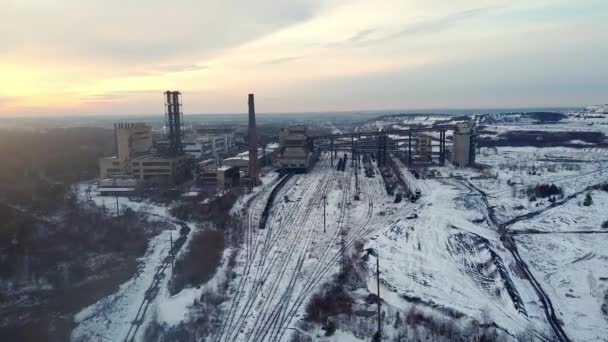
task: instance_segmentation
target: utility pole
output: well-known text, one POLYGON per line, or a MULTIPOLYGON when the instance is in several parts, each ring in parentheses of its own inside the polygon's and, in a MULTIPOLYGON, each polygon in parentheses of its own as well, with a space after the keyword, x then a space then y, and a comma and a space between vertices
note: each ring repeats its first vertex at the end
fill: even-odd
POLYGON ((119 206, 118 197, 119 196, 115 195, 116 205, 116 211, 118 217, 120 215, 119 206))
POLYGON ((326 195, 323 195, 323 217, 324 229, 324 233, 326 233, 326 195))
POLYGON ((354 167, 355 163, 354 157, 355 153, 354 140, 354 135, 351 135, 351 167, 354 167))
POLYGON ((172 232, 170 232, 170 250, 171 266, 172 272, 173 270, 173 264, 174 254, 173 245, 172 236, 172 232))
POLYGON ((408 144, 408 167, 411 167, 412 161, 412 134, 411 127, 408 132, 409 133, 408 144))
POLYGON ((377 149, 377 154, 376 158, 377 166, 380 167, 382 166, 381 159, 381 137, 382 136, 378 135, 377 140, 378 144, 377 149))
POLYGON ((333 138, 334 137, 330 138, 330 157, 331 167, 333 167, 334 155, 334 142, 333 138))

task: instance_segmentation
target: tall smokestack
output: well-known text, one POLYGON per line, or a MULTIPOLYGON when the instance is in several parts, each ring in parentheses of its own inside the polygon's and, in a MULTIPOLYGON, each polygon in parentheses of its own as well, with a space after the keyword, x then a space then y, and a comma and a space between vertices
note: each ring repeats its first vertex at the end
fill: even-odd
POLYGON ((249 176, 253 186, 260 184, 260 180, 258 160, 258 148, 256 126, 255 111, 254 98, 254 94, 249 94, 248 97, 249 119, 248 131, 249 147, 249 176))

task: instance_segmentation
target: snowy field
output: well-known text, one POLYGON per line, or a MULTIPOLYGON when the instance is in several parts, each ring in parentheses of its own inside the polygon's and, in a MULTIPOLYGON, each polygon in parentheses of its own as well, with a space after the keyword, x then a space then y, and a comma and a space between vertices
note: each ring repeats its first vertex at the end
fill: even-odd
MULTIPOLYGON (((396 222, 374 237, 366 246, 377 249, 381 255, 381 279, 385 288, 395 294, 393 302, 388 303, 406 312, 414 304, 427 309, 439 318, 444 317, 457 320, 464 327, 471 318, 481 322, 489 316, 508 335, 514 336, 528 331, 532 325, 539 335, 546 334, 542 314, 534 304, 534 295, 528 285, 510 271, 511 258, 501 246, 498 233, 488 225, 475 195, 454 179, 418 180, 423 196, 415 206, 418 218, 408 219, 407 212, 396 216, 396 222), (465 313, 464 317, 459 320, 457 313, 465 313), (511 286, 518 288, 511 294, 511 286)), ((375 291, 375 285, 370 281, 371 289, 375 291)), ((368 268, 374 269, 371 263, 368 268)))
POLYGON ((527 259, 536 277, 540 281, 550 297, 556 310, 557 315, 564 323, 564 328, 573 341, 608 341, 608 319, 601 311, 608 289, 608 234, 537 234, 533 235, 517 235, 516 240, 523 257, 527 259))
POLYGON ((592 198, 593 203, 588 206, 583 205, 584 201, 585 195, 581 194, 561 206, 547 210, 540 216, 530 220, 525 220, 517 222, 509 228, 513 231, 522 231, 557 232, 601 231, 608 232, 608 230, 601 227, 604 221, 608 221, 608 192, 599 190, 596 190, 588 192, 592 198))
MULTIPOLYGON (((505 221, 528 212, 538 210, 551 205, 549 198, 539 198, 535 201, 529 201, 526 192, 527 188, 540 184, 554 184, 562 188, 565 197, 591 186, 605 181, 608 176, 608 150, 597 148, 580 149, 561 147, 544 148, 526 147, 499 147, 497 148, 482 148, 477 158, 477 162, 492 167, 482 175, 470 179, 473 184, 488 195, 488 200, 491 204, 496 206, 496 212, 501 221, 505 221)), ((467 171, 463 171, 463 175, 470 176, 467 171)))

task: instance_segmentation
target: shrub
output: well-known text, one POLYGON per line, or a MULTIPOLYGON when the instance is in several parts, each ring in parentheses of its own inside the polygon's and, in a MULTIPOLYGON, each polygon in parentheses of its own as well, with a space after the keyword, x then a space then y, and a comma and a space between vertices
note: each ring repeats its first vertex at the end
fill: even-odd
POLYGON ((397 193, 395 196, 394 201, 394 203, 400 203, 402 200, 402 195, 401 193, 397 193))
POLYGON ((586 206, 590 206, 593 202, 591 195, 588 193, 587 193, 584 200, 583 205, 586 206))
POLYGON ((352 312, 353 299, 344 290, 341 286, 336 285, 324 290, 320 293, 315 294, 307 305, 306 310, 309 320, 321 323, 324 323, 330 316, 334 316, 340 314, 345 314, 350 315, 352 312))
POLYGON ((336 325, 334 321, 330 320, 329 321, 325 327, 324 328, 325 332, 326 330, 325 336, 331 336, 335 333, 336 329, 336 325))
POLYGON ((607 220, 603 222, 601 227, 605 229, 608 229, 608 220, 607 220))
POLYGON ((539 197, 544 198, 556 195, 560 195, 563 194, 563 190, 559 187, 554 184, 539 184, 534 187, 526 189, 526 193, 530 198, 539 197))
POLYGON ((188 250, 184 252, 180 258, 175 261, 173 277, 169 287, 172 295, 180 291, 186 287, 194 287, 202 284, 212 277, 220 263, 225 243, 224 235, 221 231, 213 230, 197 232, 193 237, 188 250))

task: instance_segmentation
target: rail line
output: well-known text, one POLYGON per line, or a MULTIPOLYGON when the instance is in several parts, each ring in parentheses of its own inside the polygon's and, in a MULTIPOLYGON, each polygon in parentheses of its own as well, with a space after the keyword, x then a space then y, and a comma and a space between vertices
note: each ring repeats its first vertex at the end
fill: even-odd
MULTIPOLYGON (((291 322, 305 301, 312 293, 320 282, 324 279, 327 274, 338 261, 341 257, 341 251, 339 250, 333 254, 328 259, 333 242, 331 242, 324 251, 320 260, 319 265, 306 281, 297 295, 296 299, 286 313, 280 323, 276 333, 273 336, 273 341, 281 341, 291 322)), ((350 231, 345 240, 345 250, 349 250, 354 244, 369 233, 366 229, 373 216, 373 199, 368 195, 368 210, 362 224, 355 229, 350 231)), ((340 230, 336 230, 333 241, 337 238, 340 230)), ((367 181, 362 182, 369 190, 369 185, 367 181)))
MULTIPOLYGON (((321 207, 313 204, 305 208, 305 215, 300 222, 304 222, 305 226, 298 229, 302 231, 294 241, 295 244, 307 227, 309 228, 297 257, 295 266, 291 271, 291 275, 288 285, 275 305, 269 315, 268 312, 273 301, 271 299, 262 304, 262 313, 258 315, 254 324, 253 339, 255 341, 262 339, 263 340, 269 328, 275 324, 281 308, 287 300, 288 301, 298 276, 299 276, 309 245, 311 241, 315 226, 319 219, 318 215, 313 217, 312 222, 307 219, 313 212, 321 207)), ((319 189, 321 194, 326 194, 335 172, 333 169, 330 173, 324 177, 322 181, 317 183, 317 189, 319 189)), ((285 274, 287 263, 280 271, 280 275, 272 285, 270 298, 274 298, 275 294, 278 289, 278 285, 285 274)), ((315 191, 315 195, 319 195, 319 191, 315 191)))
MULTIPOLYGON (((250 276, 251 269, 254 265, 255 257, 261 247, 263 255, 266 255, 267 249, 267 239, 264 240, 265 243, 260 247, 260 240, 254 238, 254 231, 258 229, 258 225, 255 217, 256 211, 255 206, 262 198, 258 198, 257 202, 251 204, 248 217, 246 244, 246 262, 243 275, 242 275, 236 290, 235 297, 226 316, 222 320, 223 324, 218 338, 221 340, 227 328, 231 328, 237 319, 237 323, 242 317, 236 317, 236 311, 244 294, 244 288, 250 276)), ((254 276, 254 281, 257 281, 260 273, 260 268, 258 267, 254 276)), ((267 235, 271 234, 273 228, 269 227, 267 230, 267 235)), ((251 293, 247 298, 248 302, 252 299, 251 293)))
POLYGON ((235 293, 235 297, 231 304, 228 312, 225 317, 222 318, 222 326, 220 330, 220 336, 222 336, 226 327, 226 322, 230 327, 235 317, 235 310, 237 309, 243 294, 243 291, 253 263, 253 258, 257 251, 258 244, 254 244, 254 236, 253 232, 257 226, 255 216, 256 212, 255 208, 263 198, 262 194, 258 194, 250 204, 249 207, 251 208, 248 213, 245 242, 245 260, 244 273, 241 277, 235 293))
MULTIPOLYGON (((307 241, 299 256, 296 267, 293 271, 287 288, 280 300, 274 308, 270 316, 255 336, 254 341, 263 341, 269 333, 272 336, 275 329, 279 332, 282 323, 285 321, 288 307, 296 285, 296 281, 300 276, 302 265, 308 252, 308 245, 310 242, 310 237, 318 221, 318 215, 314 220, 313 220, 307 241)), ((344 172, 338 172, 341 176, 338 181, 342 186, 342 201, 338 221, 337 228, 327 246, 328 250, 333 244, 338 234, 341 231, 345 216, 347 207, 348 193, 350 189, 350 172, 347 177, 344 172)), ((336 169, 332 169, 332 177, 330 177, 322 191, 322 196, 326 196, 334 175, 336 169)), ((317 207, 318 211, 320 208, 320 203, 317 207)))
MULTIPOLYGON (((274 282, 270 284, 271 288, 282 278, 286 265, 289 260, 288 257, 280 258, 281 254, 290 231, 294 230, 292 226, 298 222, 304 216, 310 215, 311 206, 307 204, 303 210, 297 210, 301 205, 294 205, 297 207, 287 211, 288 215, 281 224, 278 224, 278 229, 275 233, 273 224, 268 226, 266 235, 263 242, 259 263, 253 278, 254 284, 248 295, 242 311, 238 317, 233 316, 227 326, 230 331, 222 331, 219 340, 223 340, 227 341, 234 340, 238 337, 240 331, 246 323, 246 319, 252 309, 259 299, 258 297, 272 269, 277 269, 282 270, 277 278, 274 282), (274 264, 279 261, 277 268, 274 264)), ((316 188, 302 188, 303 194, 300 203, 308 203, 312 201, 315 194, 319 192, 321 185, 325 182, 318 182, 316 188)), ((293 249, 303 230, 297 228, 296 233, 296 239, 291 242, 287 249, 293 249)), ((252 259, 255 259, 255 252, 252 259)))

